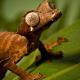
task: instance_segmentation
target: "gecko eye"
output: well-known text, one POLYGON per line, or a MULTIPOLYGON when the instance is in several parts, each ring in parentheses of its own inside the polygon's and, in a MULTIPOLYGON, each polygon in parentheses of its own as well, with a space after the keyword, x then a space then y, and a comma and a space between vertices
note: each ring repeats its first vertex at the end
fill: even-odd
POLYGON ((39 22, 39 17, 38 12, 29 12, 25 17, 25 22, 31 27, 36 26, 39 22))

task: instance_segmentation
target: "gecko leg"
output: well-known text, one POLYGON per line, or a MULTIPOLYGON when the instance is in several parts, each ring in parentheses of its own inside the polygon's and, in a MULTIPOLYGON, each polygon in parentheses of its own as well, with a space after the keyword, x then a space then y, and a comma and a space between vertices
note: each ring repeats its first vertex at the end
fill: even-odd
POLYGON ((12 59, 8 61, 4 66, 7 70, 8 69, 19 76, 20 76, 21 80, 37 80, 41 78, 43 76, 40 74, 35 74, 29 73, 23 70, 16 65, 12 60, 12 59))
POLYGON ((52 43, 50 44, 52 45, 44 45, 46 49, 52 49, 52 48, 57 46, 64 42, 68 42, 68 39, 63 37, 58 37, 57 41, 56 41, 52 43))
POLYGON ((69 41, 65 38, 61 37, 59 37, 57 41, 53 42, 50 46, 44 45, 40 40, 39 42, 39 46, 38 47, 41 53, 41 58, 42 56, 41 61, 44 60, 46 60, 52 57, 56 58, 60 58, 64 56, 63 55, 62 51, 59 51, 55 53, 51 51, 53 50, 51 50, 53 46, 54 47, 57 46, 64 42, 65 42, 69 41))

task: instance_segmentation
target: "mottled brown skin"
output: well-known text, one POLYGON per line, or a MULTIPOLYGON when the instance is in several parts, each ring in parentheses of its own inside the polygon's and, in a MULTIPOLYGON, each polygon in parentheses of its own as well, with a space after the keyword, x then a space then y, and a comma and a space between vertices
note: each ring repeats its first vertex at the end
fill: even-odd
MULTIPOLYGON (((35 50, 36 48, 40 48, 39 49, 41 52, 42 59, 44 60, 48 58, 48 54, 49 55, 57 56, 54 54, 49 54, 50 52, 51 47, 55 46, 59 45, 62 42, 64 42, 64 40, 65 39, 61 38, 57 41, 56 40, 55 44, 52 44, 50 48, 50 46, 46 47, 48 46, 43 45, 41 41, 39 39, 42 32, 46 29, 55 21, 61 16, 61 12, 56 9, 54 5, 53 5, 49 2, 46 0, 35 10, 33 10, 28 12, 24 15, 23 20, 19 28, 18 27, 18 31, 16 33, 12 32, 0 32, 0 75, 2 79, 4 76, 3 74, 5 73, 7 69, 10 70, 17 75, 21 77, 22 80, 37 80, 43 76, 40 74, 34 74, 26 72, 17 66, 16 63, 24 56, 35 50), (35 25, 37 26, 29 26, 26 22, 25 20, 25 16, 29 13, 31 12, 37 12, 39 15, 39 19, 40 17, 38 24, 35 25), (30 27, 33 27, 33 30, 30 31, 30 27)), ((57 54, 58 57, 62 56, 60 55, 62 54, 57 54)))

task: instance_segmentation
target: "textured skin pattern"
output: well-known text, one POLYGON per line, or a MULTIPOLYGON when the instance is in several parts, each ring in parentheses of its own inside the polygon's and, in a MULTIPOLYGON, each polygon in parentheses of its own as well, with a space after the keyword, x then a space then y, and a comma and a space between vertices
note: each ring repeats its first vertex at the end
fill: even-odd
POLYGON ((15 58, 15 62, 18 61, 22 56, 23 58, 23 55, 27 54, 27 47, 28 41, 25 37, 20 35, 13 32, 0 32, 0 62, 1 62, 7 59, 15 58))

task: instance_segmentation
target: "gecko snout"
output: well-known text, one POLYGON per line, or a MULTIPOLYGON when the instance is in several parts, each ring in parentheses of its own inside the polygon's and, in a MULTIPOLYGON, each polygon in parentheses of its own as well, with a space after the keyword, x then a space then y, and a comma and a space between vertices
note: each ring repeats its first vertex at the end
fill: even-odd
POLYGON ((57 9, 56 9, 52 11, 52 16, 51 17, 52 19, 50 20, 55 21, 61 17, 62 15, 61 11, 60 11, 57 9))

